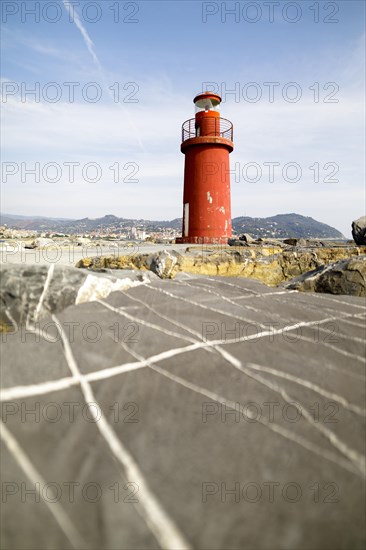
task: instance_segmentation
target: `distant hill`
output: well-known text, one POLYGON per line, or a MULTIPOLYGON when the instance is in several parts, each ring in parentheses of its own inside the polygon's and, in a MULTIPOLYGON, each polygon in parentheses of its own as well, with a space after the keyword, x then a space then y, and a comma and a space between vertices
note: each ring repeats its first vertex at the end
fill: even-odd
POLYGON ((307 238, 320 238, 345 239, 341 232, 334 228, 328 225, 315 220, 311 217, 307 217, 294 213, 282 214, 266 218, 237 217, 232 220, 233 230, 238 233, 248 233, 255 237, 265 237, 284 238, 288 237, 307 238))
MULTIPOLYGON (((120 218, 110 214, 100 218, 85 218, 76 220, 72 219, 39 217, 30 217, 7 214, 1 214, 0 224, 5 224, 12 228, 42 231, 51 231, 69 234, 78 233, 85 233, 108 229, 119 231, 133 226, 155 232, 168 228, 180 230, 182 225, 182 218, 176 218, 172 220, 158 221, 120 218)), ((290 214, 282 214, 266 218, 237 217, 232 220, 234 233, 248 233, 255 237, 263 237, 284 238, 289 237, 346 239, 337 229, 308 217, 292 213, 290 214)))

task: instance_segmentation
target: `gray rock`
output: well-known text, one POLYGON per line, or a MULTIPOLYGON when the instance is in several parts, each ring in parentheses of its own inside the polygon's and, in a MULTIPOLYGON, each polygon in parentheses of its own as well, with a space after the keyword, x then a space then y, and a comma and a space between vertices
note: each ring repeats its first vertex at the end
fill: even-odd
POLYGON ((231 246, 249 246, 249 245, 245 240, 241 240, 234 238, 229 238, 228 241, 228 245, 231 246))
POLYGON ((136 285, 149 282, 155 278, 155 274, 137 271, 127 270, 114 271, 112 275, 110 270, 96 271, 89 273, 85 270, 51 264, 51 266, 43 265, 23 265, 12 264, 2 266, 0 274, 1 278, 0 295, 0 320, 5 330, 13 330, 18 325, 24 324, 29 327, 34 327, 39 320, 52 313, 59 313, 69 306, 106 296, 117 289, 121 290, 136 285))
POLYGON ((1 509, 2 547, 12 550, 20 548, 151 550, 158 548, 282 550, 359 550, 365 548, 363 465, 365 388, 363 382, 364 300, 353 296, 340 297, 299 293, 267 287, 257 281, 237 278, 187 276, 162 280, 149 272, 150 282, 112 293, 100 302, 87 302, 65 308, 55 315, 64 337, 50 342, 45 329, 53 321, 49 316, 40 320, 39 340, 18 330, 4 336, 1 370, 3 438, 1 469, 3 495, 1 509))
POLYGON ((244 233, 239 238, 240 241, 243 241, 248 243, 248 244, 256 242, 255 241, 255 240, 250 234, 244 233))
POLYGON ((174 272, 174 268, 177 264, 178 260, 181 256, 179 253, 173 250, 169 251, 165 250, 159 252, 155 254, 150 255, 151 260, 150 267, 151 271, 157 275, 161 278, 171 278, 174 272))
POLYGON ((285 244, 287 244, 291 246, 296 246, 298 242, 299 239, 295 238, 286 238, 288 239, 284 239, 283 242, 285 244))
POLYGON ((51 246, 57 247, 58 245, 59 244, 49 238, 38 237, 33 242, 36 248, 53 247, 51 246))
POLYGON ((366 296, 366 255, 349 259, 341 260, 308 272, 281 285, 285 288, 308 292, 321 292, 333 294, 340 294, 356 296, 366 296))
POLYGON ((361 245, 366 245, 366 216, 364 216, 352 222, 352 235, 354 240, 356 244, 361 245))
POLYGON ((75 303, 78 290, 86 278, 86 274, 82 271, 76 269, 56 266, 38 265, 28 266, 13 264, 1 267, 1 306, 2 318, 12 319, 15 325, 22 324, 33 325, 36 320, 49 313, 62 311, 66 307, 75 303), (47 284, 47 294, 42 293, 47 284), (49 269, 53 270, 52 275, 49 269))

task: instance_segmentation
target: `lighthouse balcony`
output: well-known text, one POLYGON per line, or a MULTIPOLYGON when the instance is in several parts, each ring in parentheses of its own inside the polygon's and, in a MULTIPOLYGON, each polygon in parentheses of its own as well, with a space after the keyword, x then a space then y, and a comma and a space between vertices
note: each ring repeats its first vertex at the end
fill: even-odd
POLYGON ((219 117, 205 117, 205 120, 200 124, 198 124, 196 118, 190 119, 184 122, 182 126, 182 143, 189 139, 201 137, 218 137, 233 141, 233 125, 229 120, 219 117))

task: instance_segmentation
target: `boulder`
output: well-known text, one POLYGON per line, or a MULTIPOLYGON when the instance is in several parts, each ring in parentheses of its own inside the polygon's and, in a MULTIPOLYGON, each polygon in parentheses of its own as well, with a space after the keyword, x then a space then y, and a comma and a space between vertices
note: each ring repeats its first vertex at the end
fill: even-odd
POLYGON ((2 267, 1 278, 0 307, 0 317, 8 324, 15 326, 19 324, 33 325, 36 320, 42 317, 45 312, 50 313, 58 312, 66 307, 75 303, 78 290, 83 283, 87 274, 80 270, 58 266, 36 265, 29 266, 13 264, 2 267), (47 293, 43 292, 46 287, 47 293), (53 268, 53 273, 49 270, 53 268))
POLYGON ((318 244, 314 241, 310 241, 306 239, 302 238, 287 238, 289 239, 284 239, 283 243, 288 245, 291 246, 303 247, 310 246, 318 246, 318 244))
POLYGON ((35 241, 28 243, 27 241, 24 245, 24 248, 27 249, 33 249, 37 248, 36 244, 33 242, 35 241))
POLYGON ((341 260, 326 266, 322 266, 293 279, 283 285, 287 289, 297 290, 307 292, 314 292, 349 295, 356 296, 366 296, 366 255, 357 257, 341 260))
POLYGON ((240 241, 243 241, 249 244, 255 242, 255 240, 250 234, 244 233, 239 238, 240 241))
POLYGON ((298 239, 296 238, 287 238, 289 239, 284 239, 283 243, 291 246, 296 246, 298 242, 298 239))
POLYGON ((364 401, 362 298, 275 291, 254 280, 193 275, 179 280, 161 279, 146 272, 155 281, 112 293, 102 302, 91 301, 70 306, 52 318, 41 319, 38 336, 21 330, 3 334, 1 367, 2 403, 2 501, 1 505, 2 549, 113 549, 128 550, 177 549, 330 550, 360 550, 366 546, 364 524, 364 401))
POLYGON ((54 246, 55 247, 59 246, 56 242, 51 239, 47 238, 40 237, 38 238, 37 238, 31 242, 30 243, 28 242, 24 244, 24 248, 29 249, 42 248, 54 246))
POLYGON ((366 245, 366 216, 364 216, 352 222, 352 235, 354 240, 357 245, 366 245))
POLYGON ((234 238, 229 238, 228 241, 228 245, 231 246, 248 246, 248 243, 244 240, 242 240, 234 238))
POLYGON ((65 266, 51 265, 38 265, 10 264, 2 267, 1 274, 0 309, 0 332, 10 332, 20 325, 25 325, 30 328, 47 315, 59 313, 69 306, 105 297, 117 290, 121 290, 144 283, 148 283, 157 276, 152 273, 142 273, 137 270, 130 270, 116 271, 111 274, 106 271, 89 273, 88 271, 65 266))
POLYGON ((53 246, 58 246, 56 242, 51 239, 41 237, 34 240, 34 245, 35 243, 36 248, 41 248, 53 246))
POLYGON ((178 260, 181 255, 175 251, 167 251, 165 250, 151 256, 150 270, 161 278, 173 278, 178 270, 178 260))

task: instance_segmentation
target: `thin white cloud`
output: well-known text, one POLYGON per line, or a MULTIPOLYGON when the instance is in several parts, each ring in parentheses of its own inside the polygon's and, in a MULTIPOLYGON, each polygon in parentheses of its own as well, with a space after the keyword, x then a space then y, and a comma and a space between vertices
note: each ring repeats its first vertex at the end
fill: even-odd
MULTIPOLYGON (((69 0, 63 0, 63 4, 68 12, 72 20, 80 32, 87 48, 99 72, 105 89, 110 97, 114 100, 114 97, 106 80, 102 66, 102 65, 95 51, 95 45, 81 21, 79 16, 74 6, 71 5, 69 0)), ((131 130, 141 149, 144 150, 144 146, 139 133, 133 121, 129 116, 123 104, 119 103, 115 103, 125 114, 127 124, 130 126, 131 130)))
POLYGON ((77 12, 74 6, 70 4, 69 0, 63 0, 63 3, 66 9, 76 26, 79 30, 83 38, 87 48, 95 63, 98 69, 102 72, 101 64, 96 54, 94 44, 88 33, 83 25, 77 12))

